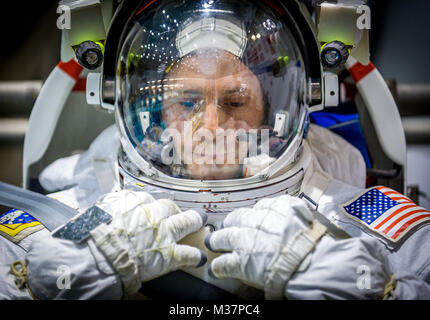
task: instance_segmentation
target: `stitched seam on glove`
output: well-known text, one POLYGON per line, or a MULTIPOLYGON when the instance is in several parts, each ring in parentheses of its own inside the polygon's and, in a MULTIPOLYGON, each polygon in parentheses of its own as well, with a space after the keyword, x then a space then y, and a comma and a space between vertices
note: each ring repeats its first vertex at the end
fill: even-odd
POLYGON ((114 268, 118 273, 123 285, 124 294, 127 296, 136 293, 140 288, 140 278, 136 262, 130 257, 127 244, 114 232, 114 230, 105 224, 102 224, 90 232, 95 244, 112 264, 114 268))
POLYGON ((177 204, 171 200, 169 199, 160 199, 156 201, 160 202, 158 203, 164 204, 172 208, 173 213, 171 214, 176 214, 181 212, 181 210, 177 204))

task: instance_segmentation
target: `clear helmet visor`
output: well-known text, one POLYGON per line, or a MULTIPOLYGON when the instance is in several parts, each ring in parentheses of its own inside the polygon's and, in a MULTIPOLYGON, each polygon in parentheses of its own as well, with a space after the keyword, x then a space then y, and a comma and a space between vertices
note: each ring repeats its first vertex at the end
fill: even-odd
POLYGON ((223 1, 165 1, 149 11, 144 11, 137 16, 122 48, 118 64, 117 81, 117 105, 126 141, 149 166, 170 177, 198 180, 242 179, 255 175, 275 162, 286 150, 298 133, 304 107, 302 102, 305 73, 301 56, 295 41, 287 27, 267 5, 249 2, 223 1))

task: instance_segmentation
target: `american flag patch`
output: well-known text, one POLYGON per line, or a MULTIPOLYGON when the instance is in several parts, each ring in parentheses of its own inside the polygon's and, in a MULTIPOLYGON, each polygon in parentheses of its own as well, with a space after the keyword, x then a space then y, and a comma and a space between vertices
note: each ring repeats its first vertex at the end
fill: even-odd
POLYGON ((430 221, 430 211, 417 205, 410 199, 398 192, 387 187, 379 186, 367 190, 356 198, 340 206, 348 217, 350 217, 364 225, 390 241, 395 243, 402 239, 408 232, 417 226, 430 221))

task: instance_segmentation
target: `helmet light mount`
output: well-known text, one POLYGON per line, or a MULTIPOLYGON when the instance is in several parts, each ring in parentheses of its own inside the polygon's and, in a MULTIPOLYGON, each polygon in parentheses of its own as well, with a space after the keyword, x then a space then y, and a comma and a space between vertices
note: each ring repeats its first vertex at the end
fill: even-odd
POLYGON ((346 62, 349 56, 349 51, 346 45, 342 42, 337 40, 326 44, 322 47, 321 54, 321 61, 324 67, 328 69, 334 69, 343 66, 346 62))
POLYGON ((94 70, 98 68, 102 65, 103 59, 103 55, 104 47, 101 42, 96 42, 89 40, 83 42, 76 46, 75 53, 77 59, 80 65, 84 67, 89 70, 94 70))

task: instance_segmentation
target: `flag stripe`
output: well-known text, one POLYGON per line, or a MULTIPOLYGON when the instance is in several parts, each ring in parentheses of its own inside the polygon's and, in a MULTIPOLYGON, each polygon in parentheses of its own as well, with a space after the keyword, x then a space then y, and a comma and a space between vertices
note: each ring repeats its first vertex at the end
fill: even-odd
POLYGON ((389 188, 383 187, 381 187, 376 189, 380 190, 379 191, 388 196, 391 195, 399 195, 399 197, 390 197, 392 200, 405 199, 413 203, 413 201, 402 194, 396 191, 389 188))
POLYGON ((413 203, 414 202, 409 199, 405 197, 392 197, 391 199, 399 202, 401 201, 413 203))
POLYGON ((415 218, 409 221, 400 227, 398 231, 391 237, 394 239, 396 239, 404 230, 408 228, 408 226, 409 226, 415 222, 424 218, 430 218, 430 214, 426 215, 423 215, 415 218))
POLYGON ((403 195, 403 194, 389 188, 381 188, 377 190, 379 190, 379 191, 388 196, 392 195, 396 195, 407 198, 403 195))
POLYGON ((377 189, 379 190, 379 191, 388 196, 389 195, 397 195, 405 197, 403 194, 392 189, 384 187, 384 188, 377 189))
MULTIPOLYGON (((416 206, 413 204, 409 205, 402 206, 401 208, 400 208, 396 210, 392 213, 380 223, 374 228, 377 229, 378 229, 389 220, 394 216, 403 211, 406 209, 411 208, 416 206)), ((394 208, 396 208, 395 206, 394 208)))
POLYGON ((387 187, 381 186, 382 187, 377 187, 376 189, 382 192, 387 191, 394 191, 392 189, 387 187))
POLYGON ((389 195, 394 195, 392 194, 401 195, 399 192, 394 191, 380 191, 382 192, 386 195, 388 196, 389 195))
POLYGON ((412 215, 417 213, 428 212, 428 211, 423 209, 419 209, 417 210, 411 211, 401 216, 390 225, 382 231, 386 234, 396 225, 403 220, 407 218, 412 215))
POLYGON ((394 207, 393 207, 384 213, 375 220, 370 226, 376 230, 376 226, 380 224, 382 222, 383 224, 377 229, 383 230, 396 220, 398 217, 409 212, 417 209, 417 207, 414 203, 414 206, 410 206, 409 204, 401 204, 394 207), (405 208, 403 207, 408 207, 398 215, 392 215, 392 212, 393 213, 401 208, 405 208), (386 219, 388 216, 388 220, 386 219), (385 222, 382 221, 385 220, 385 222))
POLYGON ((425 214, 429 214, 429 212, 425 213, 416 213, 410 216, 401 222, 396 225, 393 229, 389 231, 387 235, 390 237, 392 237, 403 225, 403 224, 407 223, 412 220, 418 217, 424 216, 425 214))

